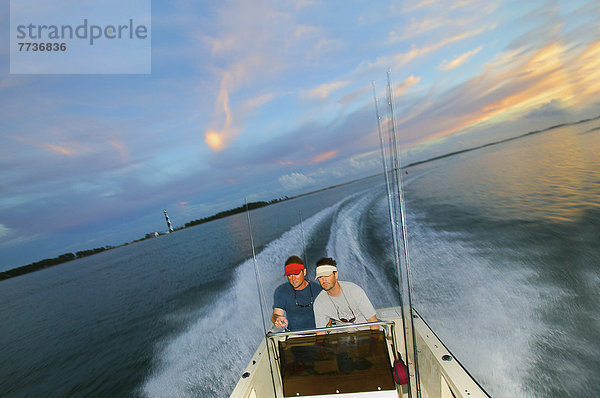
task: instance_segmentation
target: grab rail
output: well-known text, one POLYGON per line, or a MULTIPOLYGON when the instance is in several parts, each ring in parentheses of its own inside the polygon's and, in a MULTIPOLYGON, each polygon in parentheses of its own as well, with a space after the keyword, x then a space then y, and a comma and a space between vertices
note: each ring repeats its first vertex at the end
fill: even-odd
POLYGON ((319 332, 330 332, 336 330, 355 329, 360 327, 381 326, 389 326, 394 327, 394 321, 376 321, 378 322, 357 323, 334 326, 329 327, 295 331, 281 332, 274 332, 270 331, 266 333, 268 337, 283 337, 297 335, 302 335, 311 334, 319 332))

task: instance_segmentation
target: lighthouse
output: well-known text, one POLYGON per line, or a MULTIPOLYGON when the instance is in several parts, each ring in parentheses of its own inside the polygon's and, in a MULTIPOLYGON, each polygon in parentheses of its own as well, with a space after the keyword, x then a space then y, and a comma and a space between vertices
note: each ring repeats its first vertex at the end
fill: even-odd
POLYGON ((164 213, 168 228, 168 232, 167 233, 173 232, 173 229, 167 213, 166 209, 164 209, 164 213))

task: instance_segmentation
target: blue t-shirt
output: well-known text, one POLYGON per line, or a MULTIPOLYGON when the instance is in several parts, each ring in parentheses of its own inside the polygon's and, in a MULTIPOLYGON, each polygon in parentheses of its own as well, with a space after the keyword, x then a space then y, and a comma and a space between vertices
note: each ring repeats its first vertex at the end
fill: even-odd
POLYGON ((286 317, 288 321, 288 329, 291 331, 311 329, 315 329, 315 322, 313 308, 313 304, 315 299, 322 289, 320 285, 313 281, 306 281, 310 283, 303 290, 296 290, 296 297, 294 297, 294 290, 290 283, 287 282, 277 287, 274 293, 274 301, 273 308, 278 308, 283 309, 286 313, 286 317))

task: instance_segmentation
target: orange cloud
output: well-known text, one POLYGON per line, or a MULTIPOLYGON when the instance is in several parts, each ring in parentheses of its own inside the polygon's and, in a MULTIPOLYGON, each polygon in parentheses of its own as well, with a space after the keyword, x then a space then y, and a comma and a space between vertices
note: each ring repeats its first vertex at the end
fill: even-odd
POLYGON ((437 68, 446 71, 454 69, 463 64, 469 61, 470 58, 480 52, 483 47, 484 46, 480 46, 473 50, 466 52, 449 62, 445 61, 437 68))
MULTIPOLYGON (((504 54, 488 65, 487 70, 459 87, 443 106, 448 110, 440 113, 441 117, 428 120, 427 130, 416 143, 434 142, 444 137, 487 123, 493 123, 512 118, 518 118, 546 104, 551 103, 558 107, 569 108, 596 102, 600 92, 600 40, 576 46, 557 41, 550 42, 540 48, 528 51, 516 50, 504 54), (462 101, 452 101, 453 97, 465 99, 462 101)), ((440 106, 439 102, 424 106, 421 116, 440 106)))
POLYGON ((398 86, 394 89, 394 94, 395 96, 399 96, 403 94, 408 88, 420 82, 421 78, 420 77, 416 77, 411 75, 407 78, 398 86))
POLYGON ((123 161, 127 160, 129 157, 129 155, 126 149, 124 144, 122 142, 113 140, 108 142, 111 146, 115 148, 120 154, 123 161))
MULTIPOLYGON (((15 141, 45 150, 57 153, 62 155, 69 156, 75 155, 75 149, 72 148, 78 145, 71 145, 71 149, 64 146, 49 143, 45 142, 42 142, 25 137, 13 135, 6 135, 15 141)), ((82 152, 89 149, 80 146, 78 149, 82 152)))
POLYGON ((331 94, 333 92, 350 84, 350 81, 337 81, 339 82, 327 83, 323 84, 316 87, 311 90, 307 93, 305 95, 306 98, 311 99, 317 98, 323 100, 328 98, 331 94))
POLYGON ((338 151, 336 150, 332 150, 334 151, 330 151, 323 153, 322 153, 316 156, 311 159, 310 164, 317 164, 335 157, 338 151))
POLYGON ((56 145, 47 143, 43 145, 45 148, 55 152, 57 152, 64 155, 70 156, 73 154, 72 150, 56 145))
POLYGON ((206 142, 213 151, 220 151, 224 148, 224 144, 222 136, 222 133, 221 133, 214 131, 210 131, 205 134, 205 140, 206 142))
POLYGON ((585 48, 579 57, 578 62, 569 67, 568 73, 572 76, 573 87, 573 91, 578 94, 570 100, 576 104, 584 104, 588 102, 590 98, 597 98, 600 91, 600 40, 585 48))
POLYGON ((212 150, 216 152, 220 151, 226 148, 237 133, 232 127, 232 115, 229 103, 229 90, 228 88, 231 84, 231 75, 225 71, 222 76, 219 94, 216 102, 217 104, 217 114, 222 113, 224 116, 223 128, 219 131, 211 130, 205 133, 205 141, 212 150))
POLYGON ((365 69, 376 69, 388 67, 390 65, 394 65, 395 68, 399 68, 419 58, 433 53, 451 44, 474 37, 493 27, 494 26, 488 26, 447 37, 438 42, 421 47, 413 45, 409 51, 390 56, 385 56, 378 58, 374 63, 364 63, 359 66, 355 72, 365 69))

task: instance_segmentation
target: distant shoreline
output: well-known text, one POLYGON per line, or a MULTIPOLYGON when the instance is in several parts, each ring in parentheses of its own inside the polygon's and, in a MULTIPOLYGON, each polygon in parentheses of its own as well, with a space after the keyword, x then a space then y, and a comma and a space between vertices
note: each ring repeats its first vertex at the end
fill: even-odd
MULTIPOLYGON (((493 142, 457 151, 434 157, 424 160, 411 163, 403 168, 412 167, 418 165, 445 158, 488 147, 523 138, 529 136, 545 132, 562 127, 575 125, 589 122, 591 121, 600 119, 600 115, 595 117, 581 120, 576 122, 558 124, 544 129, 532 131, 513 137, 508 138, 493 142)), ((594 130, 598 130, 600 127, 593 129, 594 130)))
MULTIPOLYGON (((53 258, 45 259, 26 265, 0 272, 0 281, 58 265, 102 252, 153 238, 155 235, 147 233, 145 237, 126 243, 116 246, 106 246, 98 248, 85 250, 74 253, 65 253, 53 258)), ((313 194, 346 185, 382 174, 381 172, 373 175, 338 184, 298 195, 265 201, 252 202, 232 209, 220 212, 210 216, 188 222, 182 227, 175 229, 173 232, 222 218, 263 207, 273 204, 313 194)), ((600 119, 600 115, 593 118, 585 119, 575 122, 558 124, 541 130, 536 130, 513 137, 449 153, 424 160, 411 163, 403 167, 404 169, 418 165, 454 156, 533 135, 545 132, 562 127, 580 124, 600 119)), ((598 128, 592 130, 598 130, 598 128)))
MULTIPOLYGON (((62 264, 106 251, 154 238, 156 235, 148 233, 145 237, 116 246, 107 246, 81 251, 75 253, 65 253, 53 258, 49 258, 25 265, 0 272, 0 281, 34 272, 62 264)), ((301 194, 290 197, 285 197, 268 201, 251 202, 238 207, 217 213, 211 216, 187 222, 184 226, 174 229, 172 233, 194 226, 244 212, 249 211, 277 203, 298 198, 353 183, 374 176, 370 176, 327 187, 306 193, 301 194)))

